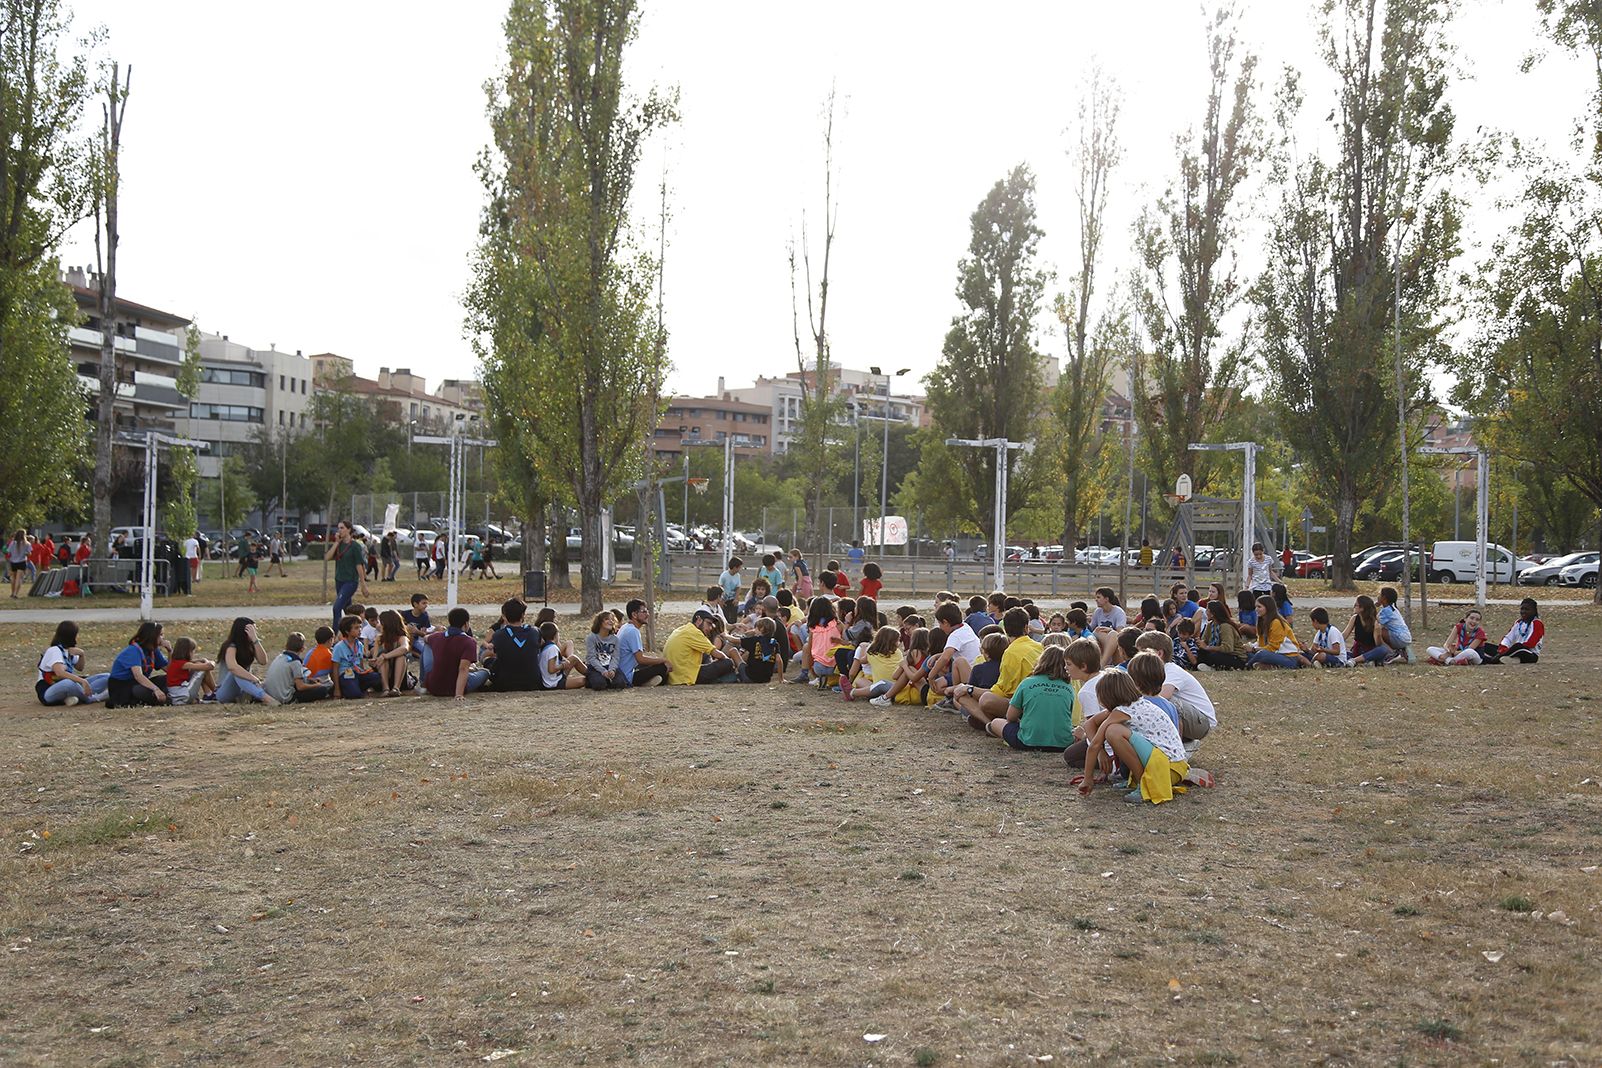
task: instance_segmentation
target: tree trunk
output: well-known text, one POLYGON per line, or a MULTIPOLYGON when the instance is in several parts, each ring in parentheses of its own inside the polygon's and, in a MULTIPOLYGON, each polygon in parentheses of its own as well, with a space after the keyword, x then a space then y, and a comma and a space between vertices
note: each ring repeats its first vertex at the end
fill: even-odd
POLYGON ((569 553, 567 545, 567 517, 565 508, 557 507, 552 509, 549 518, 550 540, 550 573, 547 585, 552 588, 571 589, 571 578, 569 568, 569 553))
POLYGON ((108 554, 112 519, 112 503, 116 396, 115 305, 117 258, 119 238, 118 189, 120 174, 120 132, 126 104, 126 89, 120 80, 118 64, 112 64, 101 142, 99 203, 96 207, 97 224, 95 239, 98 262, 104 237, 104 258, 98 280, 102 340, 100 378, 96 432, 96 460, 93 481, 93 532, 95 548, 102 554, 108 554), (99 223, 104 222, 103 236, 99 223))
POLYGON ((547 507, 543 502, 531 498, 526 502, 527 508, 523 549, 524 559, 524 568, 528 570, 545 570, 548 556, 546 541, 546 534, 548 530, 547 507))
MULTIPOLYGON (((1343 478, 1338 496, 1335 537, 1330 564, 1332 589, 1341 592, 1355 592, 1350 546, 1357 508, 1356 491, 1349 479, 1343 478)), ((1247 551, 1250 546, 1242 546, 1242 552, 1247 551)))
MULTIPOLYGON (((331 604, 332 600, 329 594, 329 564, 326 554, 327 544, 333 537, 333 512, 335 492, 335 485, 331 482, 327 509, 324 514, 324 556, 321 577, 321 600, 331 604)), ((223 540, 227 543, 227 528, 224 522, 223 540)), ((225 552, 225 561, 230 558, 225 552)), ((227 570, 225 565, 225 575, 227 570)))

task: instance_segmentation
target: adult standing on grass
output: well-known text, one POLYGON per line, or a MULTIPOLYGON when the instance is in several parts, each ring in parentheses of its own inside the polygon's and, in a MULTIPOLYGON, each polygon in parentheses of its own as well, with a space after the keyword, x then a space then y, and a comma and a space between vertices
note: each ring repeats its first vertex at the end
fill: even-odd
POLYGON ((337 525, 335 541, 325 553, 325 559, 334 561, 335 596, 332 613, 334 625, 337 629, 348 607, 359 593, 364 603, 368 598, 365 582, 365 548, 354 535, 352 526, 348 520, 341 519, 337 525))
POLYGON ((271 576, 272 568, 277 566, 280 577, 288 577, 283 563, 284 541, 280 533, 275 531, 272 535, 269 542, 269 565, 266 573, 271 576))
POLYGON ((430 568, 430 555, 431 543, 423 538, 421 530, 414 531, 414 564, 419 580, 426 578, 430 568))
POLYGON ((183 543, 183 551, 188 577, 184 587, 186 595, 192 595, 192 584, 199 579, 200 551, 200 544, 197 536, 192 531, 183 543))
POLYGON ((11 599, 18 599, 20 586, 27 572, 31 549, 24 529, 18 528, 6 548, 6 554, 9 567, 12 590, 11 599))

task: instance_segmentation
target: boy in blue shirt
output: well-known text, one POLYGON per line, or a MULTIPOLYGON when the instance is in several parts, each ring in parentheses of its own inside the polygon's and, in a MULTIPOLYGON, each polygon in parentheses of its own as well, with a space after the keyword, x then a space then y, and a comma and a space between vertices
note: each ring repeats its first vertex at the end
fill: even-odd
POLYGON ((1379 638, 1393 650, 1393 655, 1384 662, 1388 664, 1400 661, 1415 663, 1416 657, 1411 647, 1413 639, 1410 629, 1400 611, 1396 607, 1398 592, 1392 587, 1386 586, 1379 591, 1380 607, 1377 616, 1377 624, 1380 629, 1379 638))
POLYGON ((722 595, 724 616, 729 623, 733 623, 737 618, 738 596, 740 585, 739 573, 743 566, 743 562, 738 556, 729 558, 727 566, 719 575, 718 582, 722 595))

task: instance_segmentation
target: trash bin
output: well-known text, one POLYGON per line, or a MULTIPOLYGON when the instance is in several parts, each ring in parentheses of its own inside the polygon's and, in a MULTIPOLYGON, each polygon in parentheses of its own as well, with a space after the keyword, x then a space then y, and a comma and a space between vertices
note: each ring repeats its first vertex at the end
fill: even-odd
POLYGON ((523 597, 526 602, 538 601, 543 602, 547 600, 547 573, 542 570, 524 570, 523 575, 523 597))

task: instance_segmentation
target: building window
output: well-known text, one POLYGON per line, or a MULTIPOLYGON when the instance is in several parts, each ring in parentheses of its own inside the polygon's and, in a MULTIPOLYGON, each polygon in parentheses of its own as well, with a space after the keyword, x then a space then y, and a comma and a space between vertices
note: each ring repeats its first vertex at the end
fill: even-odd
POLYGON ((415 419, 418 414, 418 404, 415 402, 410 402, 410 416, 415 419))
POLYGON ((301 413, 299 417, 300 425, 303 429, 306 425, 306 413, 301 413))
POLYGON ((264 422, 264 410, 260 407, 240 405, 216 404, 192 402, 190 406, 190 417, 196 419, 259 423, 264 422))
POLYGON ((279 378, 278 388, 281 392, 286 390, 286 376, 280 373, 279 378))
POLYGON ((201 381, 205 383, 242 386, 265 389, 267 380, 265 373, 244 370, 209 367, 201 367, 201 381))
POLYGON ((277 414, 277 419, 278 425, 283 426, 285 421, 285 413, 281 408, 277 414))

